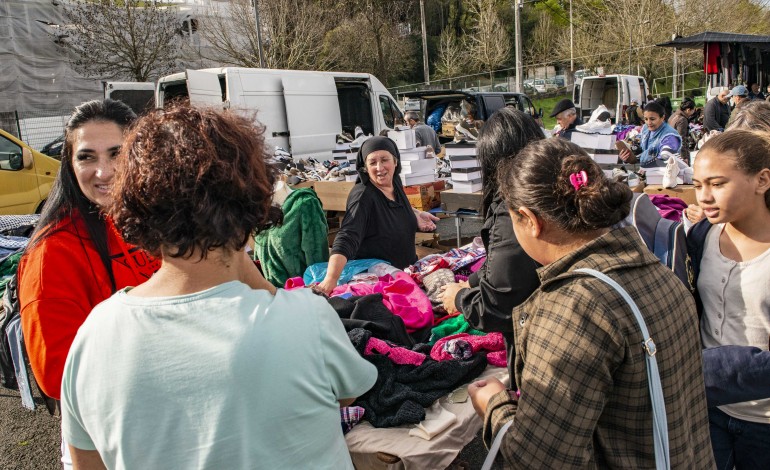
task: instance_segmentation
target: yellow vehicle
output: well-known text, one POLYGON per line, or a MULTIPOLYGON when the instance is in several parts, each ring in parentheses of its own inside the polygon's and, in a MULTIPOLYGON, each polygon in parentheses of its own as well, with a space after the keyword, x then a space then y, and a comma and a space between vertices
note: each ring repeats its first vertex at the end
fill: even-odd
POLYGON ((33 149, 23 142, 7 132, 0 130, 0 215, 39 213, 47 197, 60 166, 60 162, 33 149))

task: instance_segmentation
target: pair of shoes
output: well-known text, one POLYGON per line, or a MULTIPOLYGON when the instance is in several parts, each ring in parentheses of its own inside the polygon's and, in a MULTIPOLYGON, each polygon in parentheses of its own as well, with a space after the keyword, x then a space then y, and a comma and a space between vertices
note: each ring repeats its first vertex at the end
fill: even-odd
POLYGON ((623 182, 628 180, 629 176, 628 172, 623 168, 614 168, 612 171, 612 179, 617 182, 623 182))

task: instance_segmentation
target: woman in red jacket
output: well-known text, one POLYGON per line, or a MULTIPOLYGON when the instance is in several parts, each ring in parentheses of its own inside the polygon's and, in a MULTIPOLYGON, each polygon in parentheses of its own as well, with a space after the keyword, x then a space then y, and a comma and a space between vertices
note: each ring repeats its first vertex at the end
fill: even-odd
MULTIPOLYGON (((119 101, 106 100, 86 102, 77 107, 65 128, 65 140, 62 152, 61 168, 45 206, 39 223, 19 267, 19 293, 23 333, 33 373, 42 392, 59 401, 64 362, 76 333, 94 306, 112 295, 117 289, 141 284, 157 270, 160 264, 140 249, 127 245, 101 210, 109 201, 116 157, 123 141, 124 132, 136 116, 128 106, 119 101)), ((63 462, 66 468, 69 462, 65 455, 63 462)))

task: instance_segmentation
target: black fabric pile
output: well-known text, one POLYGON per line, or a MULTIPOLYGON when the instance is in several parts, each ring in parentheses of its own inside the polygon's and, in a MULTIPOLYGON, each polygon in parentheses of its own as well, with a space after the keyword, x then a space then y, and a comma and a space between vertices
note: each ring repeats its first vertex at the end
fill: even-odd
POLYGON ((405 424, 416 424, 425 419, 425 408, 430 406, 438 399, 465 383, 469 382, 479 376, 487 366, 486 353, 477 354, 468 360, 458 360, 436 361, 427 357, 421 366, 405 365, 397 365, 384 355, 363 355, 366 345, 372 333, 366 329, 357 328, 347 332, 351 341, 360 354, 378 369, 378 377, 376 383, 367 393, 357 399, 355 404, 366 409, 365 418, 376 428, 399 426, 405 424))
POLYGON ((410 335, 407 331, 402 318, 394 314, 384 305, 382 294, 372 294, 364 296, 353 296, 346 299, 341 297, 332 297, 327 300, 339 315, 347 332, 360 327, 370 331, 375 338, 386 340, 411 349, 418 342, 425 342, 430 334, 431 326, 410 335))

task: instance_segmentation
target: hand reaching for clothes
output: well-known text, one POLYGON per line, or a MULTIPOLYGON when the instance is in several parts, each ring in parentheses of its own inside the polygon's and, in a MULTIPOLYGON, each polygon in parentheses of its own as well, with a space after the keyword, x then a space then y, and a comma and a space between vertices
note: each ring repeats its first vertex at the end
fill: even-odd
POLYGON ((467 280, 459 283, 453 283, 447 284, 441 287, 442 294, 441 295, 442 303, 444 308, 448 314, 454 314, 457 310, 455 300, 457 293, 464 288, 471 288, 467 280))

